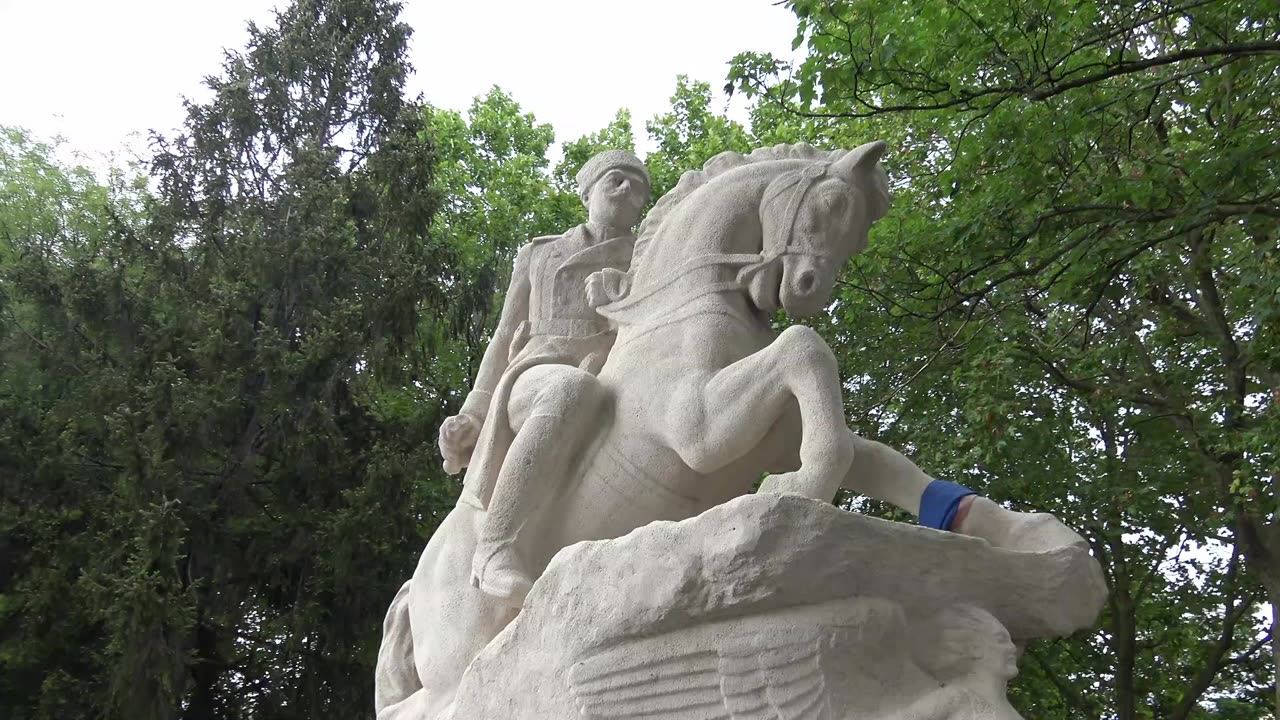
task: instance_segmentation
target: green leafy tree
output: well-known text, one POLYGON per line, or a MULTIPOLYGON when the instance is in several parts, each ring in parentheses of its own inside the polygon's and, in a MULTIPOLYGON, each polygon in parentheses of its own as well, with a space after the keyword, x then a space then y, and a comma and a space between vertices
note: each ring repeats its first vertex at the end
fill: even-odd
POLYGON ((751 134, 741 124, 713 111, 711 91, 708 83, 692 81, 687 76, 679 76, 675 92, 671 98, 671 110, 653 119, 646 124, 647 133, 657 148, 645 158, 652 180, 654 198, 659 198, 678 183, 681 172, 701 167, 707 160, 724 151, 749 152, 753 147, 751 134))
POLYGON ((1101 633, 1033 646, 1013 695, 1031 717, 1261 717, 1274 710, 1275 698, 1262 652, 1276 624, 1258 622, 1263 601, 1280 601, 1274 439, 1277 434, 1277 257, 1276 96, 1280 17, 1273 2, 1024 3, 968 0, 891 6, 871 2, 794 0, 798 39, 808 56, 794 68, 763 54, 743 53, 731 65, 730 88, 755 97, 756 134, 842 146, 877 136, 890 140, 897 210, 881 224, 872 249, 846 275, 826 331, 853 385, 850 412, 857 425, 915 453, 924 466, 1011 502, 1053 511, 1084 532, 1107 573, 1111 593, 1101 633))
POLYGON ((403 97, 409 29, 397 19, 398 3, 361 0, 300 0, 277 14, 272 27, 251 27, 247 50, 227 53, 222 74, 209 79, 210 101, 189 104, 185 127, 176 138, 155 138, 151 199, 137 186, 104 189, 82 171, 60 169, 41 147, 8 135, 0 209, 3 385, 0 451, 5 487, 0 506, 6 570, 0 582, 5 717, 300 717, 368 712, 381 616, 451 492, 434 467, 434 432, 445 407, 417 332, 424 308, 445 334, 453 317, 470 314, 454 296, 460 252, 428 231, 440 197, 431 180, 436 157, 418 105, 403 97))
MULTIPOLYGON (((111 469, 85 455, 75 442, 85 427, 101 422, 87 398, 114 387, 119 374, 100 365, 102 356, 80 315, 100 317, 105 278, 116 276, 112 255, 103 252, 117 224, 136 222, 134 210, 141 199, 136 185, 103 186, 85 168, 64 169, 52 157, 56 150, 12 129, 0 131, 0 713, 13 718, 87 717, 94 714, 91 699, 106 697, 112 679, 105 670, 113 649, 105 647, 106 599, 89 571, 104 552, 101 543, 116 513, 102 505, 111 497, 111 469)), ((180 658, 155 656, 148 676, 172 683, 180 674, 180 658)))
POLYGON ((604 128, 574 141, 564 143, 562 147, 563 157, 554 170, 554 179, 557 186, 564 190, 575 194, 578 190, 576 183, 576 174, 592 156, 604 151, 617 149, 635 152, 634 136, 630 110, 620 109, 613 120, 604 128))

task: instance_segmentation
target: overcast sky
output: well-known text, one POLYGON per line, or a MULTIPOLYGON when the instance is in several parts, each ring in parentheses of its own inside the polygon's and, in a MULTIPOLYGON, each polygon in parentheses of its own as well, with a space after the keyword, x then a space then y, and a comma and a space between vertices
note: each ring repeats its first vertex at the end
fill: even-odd
MULTIPOLYGON (((632 109, 640 149, 645 149, 644 122, 667 107, 678 73, 710 82, 717 91, 723 86, 727 61, 742 50, 766 50, 788 58, 796 19, 772 0, 469 0, 406 0, 403 17, 415 30, 409 57, 416 69, 408 88, 436 105, 465 110, 473 97, 498 84, 527 110, 554 126, 559 142, 602 128, 621 106, 632 109)), ((73 148, 91 154, 111 152, 150 129, 169 130, 181 122, 181 97, 199 97, 201 77, 219 71, 222 47, 242 48, 247 20, 268 23, 275 0, 0 0, 0 125, 20 125, 45 138, 62 134, 73 148)))

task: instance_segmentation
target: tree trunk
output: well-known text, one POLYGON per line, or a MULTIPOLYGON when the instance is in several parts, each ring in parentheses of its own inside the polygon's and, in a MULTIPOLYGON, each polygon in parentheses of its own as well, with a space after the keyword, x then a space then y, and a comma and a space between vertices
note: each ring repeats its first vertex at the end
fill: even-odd
POLYGON ((1280 523, 1270 522, 1247 512, 1240 512, 1237 516, 1237 532, 1243 543, 1244 556, 1249 570, 1260 582, 1271 605, 1272 620, 1271 631, 1273 657, 1274 711, 1280 713, 1280 523))
POLYGON ((192 686, 187 706, 183 715, 184 720, 217 720, 220 716, 216 693, 216 685, 222 671, 222 663, 217 650, 217 640, 214 630, 201 621, 195 630, 196 640, 194 651, 194 663, 191 673, 192 686))
POLYGON ((1268 595, 1272 611, 1272 620, 1271 631, 1273 655, 1273 662, 1275 687, 1274 688, 1275 702, 1273 714, 1280 712, 1280 596, 1269 590, 1268 595))
POLYGON ((1123 579, 1117 577, 1116 585, 1112 590, 1117 596, 1113 608, 1116 615, 1113 625, 1113 647, 1116 653, 1115 701, 1118 720, 1136 720, 1135 665, 1137 650, 1134 608, 1128 589, 1127 573, 1123 579))

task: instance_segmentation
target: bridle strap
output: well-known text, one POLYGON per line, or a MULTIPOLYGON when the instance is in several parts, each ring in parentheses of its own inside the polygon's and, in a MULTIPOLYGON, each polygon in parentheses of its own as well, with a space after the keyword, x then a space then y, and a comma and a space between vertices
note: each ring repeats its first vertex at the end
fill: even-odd
POLYGON ((790 189, 791 193, 787 196, 782 228, 785 232, 785 241, 779 249, 762 252, 762 258, 766 263, 785 255, 803 255, 813 257, 821 257, 819 253, 794 249, 795 225, 798 220, 799 211, 805 199, 814 186, 828 176, 829 164, 820 162, 786 174, 774 181, 767 190, 761 204, 762 209, 778 195, 790 189))

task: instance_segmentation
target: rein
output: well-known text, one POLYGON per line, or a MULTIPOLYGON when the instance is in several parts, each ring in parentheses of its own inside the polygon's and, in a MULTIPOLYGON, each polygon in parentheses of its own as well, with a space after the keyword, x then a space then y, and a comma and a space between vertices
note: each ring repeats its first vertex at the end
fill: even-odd
MULTIPOLYGON (((629 295, 615 302, 598 308, 602 315, 609 318, 613 313, 628 310, 668 288, 693 271, 707 267, 717 267, 730 266, 745 267, 766 262, 761 254, 742 253, 740 254, 709 254, 692 257, 667 276, 665 280, 640 295, 629 295)), ((742 288, 740 283, 737 279, 733 281, 714 283, 698 290, 708 290, 714 287, 716 292, 742 288)))

